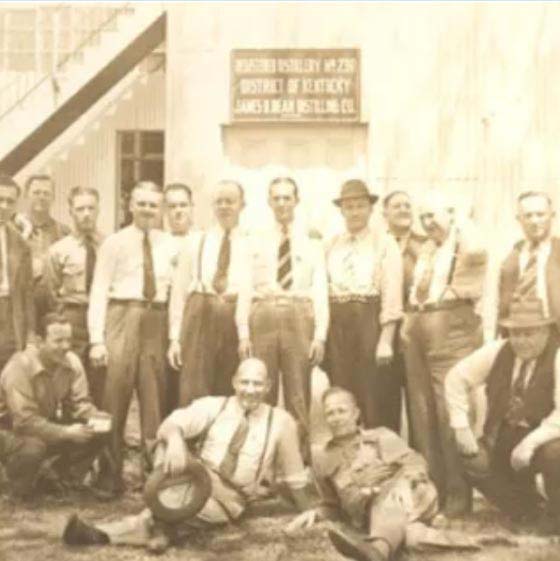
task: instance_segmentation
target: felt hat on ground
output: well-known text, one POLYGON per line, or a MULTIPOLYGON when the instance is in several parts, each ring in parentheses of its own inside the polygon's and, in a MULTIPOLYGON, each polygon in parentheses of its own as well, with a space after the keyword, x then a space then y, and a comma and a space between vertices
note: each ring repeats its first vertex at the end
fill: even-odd
POLYGON ((199 512, 210 497, 212 486, 210 475, 204 465, 200 461, 194 460, 188 463, 184 472, 176 477, 165 474, 161 466, 155 469, 149 476, 144 489, 144 499, 146 504, 156 518, 164 522, 175 523, 191 518, 199 512))
POLYGON ((521 299, 514 299, 510 306, 509 316, 499 322, 501 327, 508 329, 539 327, 553 324, 556 321, 551 317, 544 314, 542 301, 537 298, 530 297, 521 299))
POLYGON ((333 202, 336 206, 340 206, 343 201, 360 198, 366 198, 373 204, 377 201, 379 197, 369 192, 366 184, 361 180, 353 179, 347 181, 342 185, 340 195, 338 198, 333 200, 333 202))

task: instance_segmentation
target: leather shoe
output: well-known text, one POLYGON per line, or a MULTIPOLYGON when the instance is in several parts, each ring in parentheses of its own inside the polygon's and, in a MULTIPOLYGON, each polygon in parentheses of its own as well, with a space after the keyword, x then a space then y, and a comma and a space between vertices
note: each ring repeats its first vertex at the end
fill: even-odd
POLYGON ((104 532, 84 522, 74 513, 69 519, 64 530, 62 538, 65 544, 74 546, 81 545, 105 545, 110 543, 109 536, 104 532))
POLYGON ((329 539, 340 554, 351 559, 358 561, 387 561, 387 558, 376 548, 365 540, 361 540, 358 538, 354 538, 347 534, 331 528, 328 532, 329 539))

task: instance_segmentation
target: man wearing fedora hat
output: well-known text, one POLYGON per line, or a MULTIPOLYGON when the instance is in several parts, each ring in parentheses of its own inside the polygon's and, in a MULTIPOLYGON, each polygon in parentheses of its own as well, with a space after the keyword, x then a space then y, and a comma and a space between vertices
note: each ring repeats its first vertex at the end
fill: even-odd
POLYGON ((451 369, 446 380, 446 398, 451 424, 466 476, 486 497, 514 519, 530 518, 539 514, 539 506, 542 501, 536 490, 535 474, 542 473, 547 498, 548 530, 560 534, 560 352, 560 342, 552 317, 544 315, 541 301, 533 296, 512 303, 509 316, 501 321, 501 327, 508 331, 508 338, 491 342, 464 358, 451 369), (469 392, 480 385, 485 387, 488 403, 483 435, 478 441, 469 424, 469 392))
POLYGON ((428 194, 420 207, 420 220, 428 236, 416 263, 403 331, 405 350, 408 401, 411 420, 412 437, 415 446, 428 462, 431 475, 437 486, 441 506, 445 515, 453 517, 470 510, 472 493, 470 488, 461 474, 460 463, 449 424, 444 395, 444 384, 447 373, 454 364, 482 345, 482 327, 478 309, 486 273, 487 253, 473 225, 468 222, 458 223, 454 207, 442 192, 433 192, 428 194))
POLYGON ((381 367, 388 365, 392 357, 392 343, 396 325, 402 316, 402 260, 398 246, 393 238, 385 234, 378 236, 369 227, 369 220, 378 197, 370 193, 365 183, 353 178, 342 185, 339 197, 332 202, 340 208, 347 230, 334 238, 327 248, 327 271, 329 283, 330 318, 324 365, 332 384, 346 389, 356 396, 365 426, 369 428, 382 425, 391 425, 395 415, 383 406, 391 388, 388 380, 381 377, 381 367))
POLYGON ((107 544, 147 545, 150 549, 162 551, 180 526, 195 527, 222 524, 239 519, 249 502, 267 492, 263 484, 264 477, 280 472, 293 500, 300 510, 308 508, 306 492, 307 477, 299 450, 296 423, 287 411, 264 403, 270 384, 265 364, 260 359, 250 358, 241 362, 233 380, 235 396, 209 396, 195 400, 188 407, 176 410, 163 423, 158 432, 158 440, 163 444, 156 453, 155 463, 156 469, 147 481, 144 496, 148 508, 138 515, 114 522, 93 527, 85 523, 76 516, 70 518, 62 538, 68 545, 107 544), (194 454, 187 444, 192 445, 196 439, 194 454))

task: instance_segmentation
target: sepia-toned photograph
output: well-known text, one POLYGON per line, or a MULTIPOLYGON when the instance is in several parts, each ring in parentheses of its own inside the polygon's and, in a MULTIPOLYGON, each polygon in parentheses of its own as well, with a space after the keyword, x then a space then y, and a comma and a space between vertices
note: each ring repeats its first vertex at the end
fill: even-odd
POLYGON ((560 199, 560 2, 252 0, 193 1, 0 1, 0 561, 345 561, 557 561, 560 557, 560 237, 556 212, 560 199))

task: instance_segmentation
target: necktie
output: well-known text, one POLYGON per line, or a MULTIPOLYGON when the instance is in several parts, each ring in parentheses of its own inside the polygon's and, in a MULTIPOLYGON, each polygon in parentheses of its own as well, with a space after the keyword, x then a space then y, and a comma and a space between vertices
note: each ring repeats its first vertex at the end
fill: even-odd
POLYGON ((222 240, 218 257, 217 266, 212 285, 217 293, 221 294, 225 291, 227 284, 228 271, 230 262, 231 248, 230 231, 226 229, 222 240))
POLYGON ((417 285, 416 290, 416 298, 419 304, 423 303, 428 299, 430 290, 434 267, 436 249, 438 248, 434 247, 434 249, 427 258, 425 264, 423 272, 421 277, 417 285))
POLYGON ((518 374, 511 388, 509 407, 505 417, 507 422, 513 426, 528 426, 527 422, 524 415, 524 396, 529 376, 529 361, 526 360, 521 363, 518 374))
POLYGON ((235 472, 238 464, 240 451, 246 441, 249 430, 249 424, 246 413, 241 418, 229 444, 225 455, 219 466, 219 474, 226 479, 230 481, 235 472))
POLYGON ((292 275, 291 252, 291 246, 290 239, 287 233, 287 230, 284 230, 278 252, 277 282, 283 290, 289 290, 292 286, 293 282, 292 275))
POLYGON ((345 284, 348 289, 352 289, 355 284, 355 273, 356 275, 355 266, 356 244, 356 238, 353 236, 351 236, 347 253, 345 255, 342 261, 345 284))
POLYGON ((150 302, 154 299, 156 293, 155 278, 151 245, 149 235, 149 231, 144 231, 143 244, 143 295, 146 300, 150 302))
POLYGON ((90 234, 85 236, 84 240, 86 252, 85 271, 85 277, 86 293, 90 292, 92 282, 96 259, 96 250, 93 238, 90 234))
POLYGON ((538 246, 536 245, 529 248, 529 257, 526 265, 519 278, 515 293, 518 299, 524 298, 529 295, 536 296, 537 274, 537 262, 538 246))

